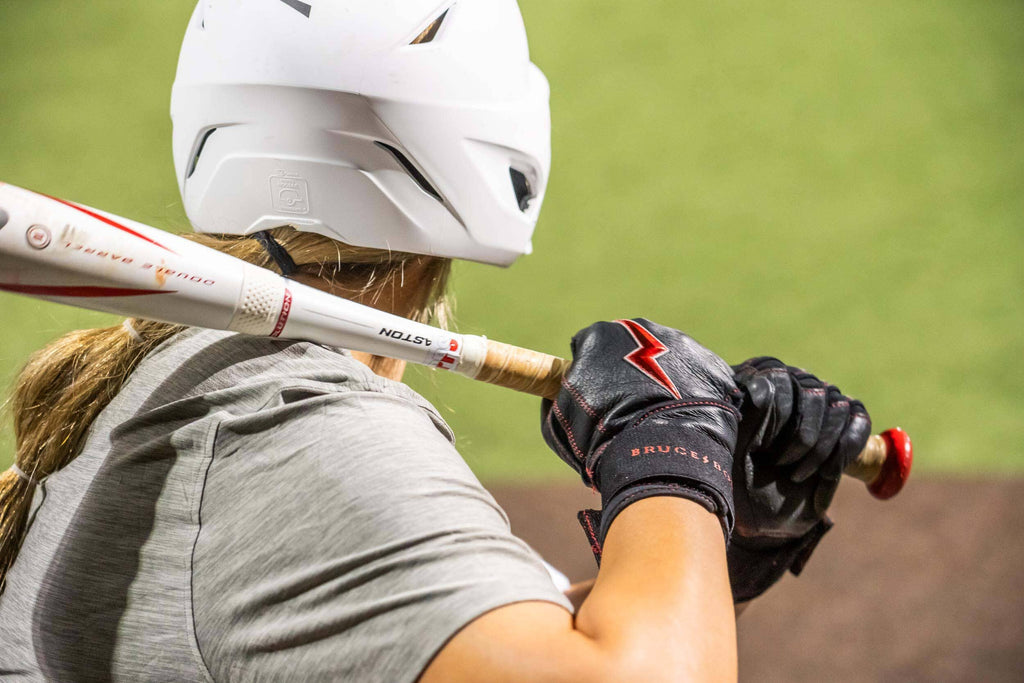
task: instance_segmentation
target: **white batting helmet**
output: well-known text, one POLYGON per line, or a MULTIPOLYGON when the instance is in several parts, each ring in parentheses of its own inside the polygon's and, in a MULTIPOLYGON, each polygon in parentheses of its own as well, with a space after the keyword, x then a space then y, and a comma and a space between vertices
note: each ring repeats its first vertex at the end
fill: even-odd
POLYGON ((550 122, 547 80, 530 60, 522 18, 515 0, 200 0, 186 32, 171 100, 175 167, 186 211, 197 232, 248 234, 284 225, 322 234, 349 244, 465 259, 507 266, 530 249, 530 240, 543 199, 550 169, 550 122))

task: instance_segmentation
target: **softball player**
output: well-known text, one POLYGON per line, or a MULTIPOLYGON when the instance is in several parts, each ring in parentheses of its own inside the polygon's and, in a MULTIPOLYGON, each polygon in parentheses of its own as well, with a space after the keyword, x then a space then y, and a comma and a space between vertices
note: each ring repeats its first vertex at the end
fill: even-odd
MULTIPOLYGON (((403 363, 339 349, 131 320, 112 328, 74 332, 34 355, 19 379, 13 399, 17 462, 0 480, 0 672, 6 680, 245 681, 255 680, 482 681, 728 680, 736 678, 735 607, 763 592, 788 569, 798 571, 830 524, 825 514, 843 468, 865 444, 871 424, 862 406, 811 375, 766 357, 732 367, 681 332, 642 319, 596 323, 573 338, 573 364, 557 400, 544 405, 542 431, 551 449, 602 495, 602 509, 579 516, 601 566, 596 581, 561 594, 533 550, 511 534, 504 514, 458 456, 450 430, 432 406, 401 383, 403 363)), ((198 241, 311 285, 409 318, 443 320, 450 258, 507 266, 527 252, 550 172, 548 85, 529 58, 522 20, 514 0, 202 0, 188 25, 172 97, 175 164, 182 197, 198 241)))

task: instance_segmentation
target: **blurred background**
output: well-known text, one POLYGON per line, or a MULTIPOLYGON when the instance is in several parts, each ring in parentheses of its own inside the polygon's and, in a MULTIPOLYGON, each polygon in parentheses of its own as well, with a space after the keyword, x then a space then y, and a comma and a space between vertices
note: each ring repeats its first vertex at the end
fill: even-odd
MULTIPOLYGON (((808 368, 866 402, 878 428, 900 424, 916 439, 919 472, 1014 472, 1024 469, 1024 74, 1024 5, 1017 1, 887 1, 605 2, 522 0, 533 56, 552 82, 554 171, 532 254, 509 269, 459 263, 455 283, 459 330, 565 355, 573 332, 598 319, 642 315, 689 332, 731 362, 766 353, 808 368)), ((40 0, 30 3, 0 3, 0 22, 8 39, 0 42, 0 179, 174 230, 189 229, 177 193, 170 152, 169 96, 180 41, 194 0, 140 3, 40 0)), ((568 478, 567 469, 548 454, 538 434, 536 400, 416 369, 411 382, 442 409, 460 437, 460 449, 485 480, 568 478)), ((109 324, 111 318, 0 294, 0 385, 5 387, 31 352, 66 329, 109 324)), ((0 466, 9 459, 13 440, 5 422, 0 443, 0 466)))
MULTIPOLYGON (((532 255, 506 270, 469 263, 456 266, 457 329, 564 355, 574 331, 600 318, 643 316, 681 328, 734 364, 752 355, 773 355, 810 369, 866 403, 878 429, 900 424, 915 438, 918 508, 892 506, 891 518, 931 522, 920 505, 946 515, 972 481, 978 524, 1006 519, 982 500, 998 487, 1013 502, 1024 458, 1024 5, 1019 0, 693 1, 521 0, 534 57, 552 83, 554 168, 532 255), (925 496, 930 485, 950 497, 948 506, 925 496)), ((167 229, 187 231, 171 162, 169 96, 180 41, 194 0, 0 2, 0 180, 84 203, 167 229)), ((438 406, 459 435, 459 449, 484 481, 499 488, 529 484, 572 486, 572 475, 541 443, 537 400, 417 368, 410 382, 438 406)), ((116 323, 118 319, 0 294, 0 384, 5 391, 30 353, 65 330, 116 323)), ((926 543, 908 526, 891 535, 914 534, 920 553, 905 558, 912 564, 948 552, 962 540, 933 534, 926 543)), ((11 460, 13 441, 7 420, 0 432, 0 468, 11 460)), ((1021 569, 998 575, 1022 595, 1021 569)), ((935 653, 949 652, 948 642, 937 636, 935 653)), ((998 554, 1021 543, 1009 535, 998 554)), ((798 680, 793 672, 760 680, 798 680)), ((998 647, 1020 650, 1020 637, 998 647)))

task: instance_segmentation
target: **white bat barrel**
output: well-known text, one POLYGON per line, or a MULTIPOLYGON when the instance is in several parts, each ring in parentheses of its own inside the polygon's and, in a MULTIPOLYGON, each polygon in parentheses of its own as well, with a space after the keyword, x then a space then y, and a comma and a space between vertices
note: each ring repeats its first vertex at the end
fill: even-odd
POLYGON ((459 335, 372 309, 301 284, 177 236, 126 219, 0 183, 0 290, 110 313, 256 335, 300 339, 392 357, 475 376, 486 352, 483 338, 459 335))
POLYGON ((229 327, 245 274, 230 262, 226 265, 203 253, 198 259, 189 247, 195 246, 178 237, 86 207, 72 205, 6 184, 0 187, 0 207, 8 216, 8 222, 0 231, 0 289, 90 309, 171 322, 187 320, 189 324, 222 329, 229 327))

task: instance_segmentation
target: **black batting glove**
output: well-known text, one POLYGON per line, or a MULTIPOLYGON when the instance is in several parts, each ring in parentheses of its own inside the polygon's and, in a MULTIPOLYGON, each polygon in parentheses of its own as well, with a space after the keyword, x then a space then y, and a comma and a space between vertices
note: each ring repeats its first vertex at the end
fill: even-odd
POLYGON ((871 420, 862 403, 844 396, 838 388, 826 383, 806 371, 786 365, 773 357, 758 357, 734 367, 735 381, 745 395, 733 472, 736 513, 736 525, 728 553, 729 570, 735 601, 740 602, 759 596, 788 570, 798 575, 832 522, 826 514, 844 471, 864 447, 871 433, 871 420))
POLYGON ((739 396, 729 365, 682 332, 642 319, 597 323, 579 332, 572 340, 573 362, 556 400, 543 403, 542 432, 548 445, 602 496, 602 512, 584 511, 579 515, 598 559, 607 530, 617 514, 631 503, 649 497, 670 495, 694 500, 719 517, 727 538, 734 520, 731 472, 737 433, 739 396))

